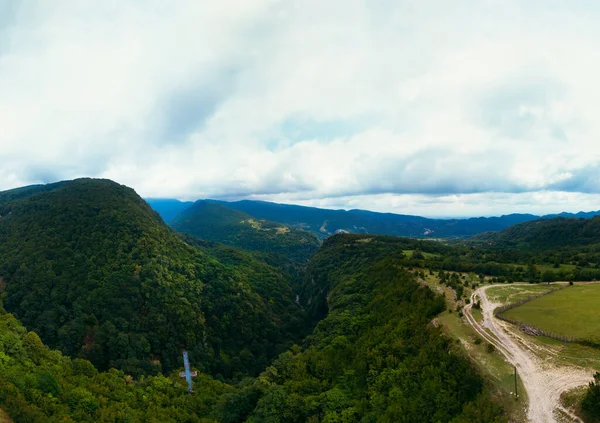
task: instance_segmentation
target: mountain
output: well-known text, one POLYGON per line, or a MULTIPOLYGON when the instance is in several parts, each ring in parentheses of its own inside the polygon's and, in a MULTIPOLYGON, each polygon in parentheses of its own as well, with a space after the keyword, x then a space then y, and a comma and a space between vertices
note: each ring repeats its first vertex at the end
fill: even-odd
POLYGON ((247 250, 279 254, 299 262, 306 262, 315 253, 319 246, 319 240, 313 233, 296 229, 266 220, 255 218, 245 213, 214 202, 204 201, 198 201, 184 211, 171 222, 171 227, 179 232, 189 234, 208 241, 215 241, 247 250))
POLYGON ((208 249, 203 249, 185 242, 131 189, 107 180, 80 179, 61 183, 0 193, 0 296, 6 309, 19 318, 28 329, 37 332, 45 343, 71 356, 87 358, 101 370, 114 366, 135 374, 169 371, 180 363, 181 350, 186 349, 203 370, 226 377, 257 373, 276 355, 292 343, 303 326, 302 312, 296 304, 291 284, 282 271, 247 253, 239 252, 243 257, 223 263, 208 249))
MULTIPOLYGON (((375 234, 420 238, 467 238, 480 233, 502 230, 513 225, 543 218, 566 217, 589 218, 600 215, 600 211, 552 214, 543 216, 528 214, 510 214, 497 217, 480 217, 460 219, 434 219, 417 216, 374 212, 362 210, 334 210, 250 200, 231 202, 216 200, 202 200, 225 206, 245 213, 257 219, 262 219, 313 232, 322 239, 335 233, 352 233, 375 234)), ((156 200, 148 199, 149 204, 169 223, 175 219, 177 212, 181 213, 192 204, 175 200, 156 200)))
POLYGON ((596 211, 586 212, 581 211, 577 213, 572 213, 564 212, 557 214, 551 214, 543 216, 543 218, 565 217, 568 218, 583 218, 588 219, 596 216, 600 216, 600 211, 596 211))
POLYGON ((231 208, 242 211, 256 218, 265 219, 311 231, 323 238, 339 232, 388 235, 418 238, 439 238, 466 237, 483 232, 500 230, 515 224, 536 219, 537 216, 526 214, 512 214, 499 217, 460 219, 431 219, 417 216, 388 213, 380 213, 362 210, 332 210, 309 207, 248 200, 235 202, 214 201, 231 208))
POLYGON ((600 215, 590 218, 567 218, 563 217, 545 218, 512 226, 496 233, 484 233, 476 236, 470 241, 489 245, 508 247, 521 247, 535 250, 552 249, 567 247, 582 247, 594 244, 600 244, 600 215))
MULTIPOLYGON (((97 422, 203 422, 207 423, 264 422, 405 422, 503 423, 502 409, 492 401, 481 377, 465 356, 455 353, 456 347, 430 322, 445 306, 444 299, 420 284, 402 268, 404 257, 397 253, 412 244, 437 248, 439 244, 389 237, 338 235, 328 239, 311 261, 301 294, 302 301, 311 311, 311 318, 319 322, 310 336, 280 355, 257 378, 246 378, 234 384, 220 382, 199 371, 194 381, 195 395, 188 395, 186 382, 179 377, 180 366, 171 376, 147 376, 134 379, 119 370, 100 372, 87 360, 68 357, 46 347, 34 332, 28 332, 15 317, 0 308, 0 406, 16 422, 58 421, 97 422), (311 303, 321 305, 315 309, 307 306, 311 303)), ((196 240, 200 248, 213 251, 228 263, 248 263, 253 268, 249 253, 219 244, 196 240)), ((246 357, 242 351, 232 355, 232 361, 246 357)), ((247 330, 242 321, 235 321, 240 331, 247 330)), ((196 357, 191 364, 202 364, 196 357)))
POLYGON ((185 202, 173 199, 167 199, 149 198, 145 201, 161 216, 165 223, 169 223, 178 215, 183 211, 195 203, 191 202, 185 202))

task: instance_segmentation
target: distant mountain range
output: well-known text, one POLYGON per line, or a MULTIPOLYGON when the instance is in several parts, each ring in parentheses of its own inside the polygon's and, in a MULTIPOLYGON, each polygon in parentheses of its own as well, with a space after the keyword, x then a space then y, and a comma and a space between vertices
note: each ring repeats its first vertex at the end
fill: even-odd
MULTIPOLYGON (((600 211, 572 213, 564 213, 541 216, 530 214, 512 214, 495 217, 484 217, 460 219, 432 219, 419 216, 388 213, 381 213, 363 210, 333 210, 310 207, 249 200, 230 202, 215 200, 204 200, 243 212, 257 219, 264 219, 315 233, 321 239, 336 233, 379 234, 417 238, 467 238, 481 233, 500 231, 510 226, 543 218, 564 217, 587 218, 600 215, 600 211)), ((194 204, 171 199, 148 199, 149 204, 169 223, 180 213, 194 204)))

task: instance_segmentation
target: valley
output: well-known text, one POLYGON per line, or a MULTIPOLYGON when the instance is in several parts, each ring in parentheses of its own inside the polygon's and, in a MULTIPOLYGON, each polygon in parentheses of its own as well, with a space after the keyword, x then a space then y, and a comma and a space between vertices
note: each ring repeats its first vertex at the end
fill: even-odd
POLYGON ((220 203, 198 201, 174 216, 170 227, 132 190, 108 180, 82 179, 0 193, 0 407, 15 421, 114 421, 121 414, 131 421, 252 422, 453 422, 561 422, 589 415, 587 384, 600 366, 600 356, 596 348, 527 334, 494 316, 494 307, 541 294, 559 285, 568 287, 507 311, 532 325, 561 325, 578 337, 576 322, 596 319, 594 285, 555 283, 555 279, 587 280, 599 273, 600 254, 593 234, 600 218, 526 223, 464 241, 446 240, 429 241, 384 235, 338 234, 319 240, 313 233, 232 209, 220 203), (190 396, 181 377, 181 351, 188 351, 196 377, 196 395, 190 396), (565 225, 581 237, 544 238, 546 231, 558 231, 565 225), (519 397, 515 399, 513 365, 517 365, 519 397))

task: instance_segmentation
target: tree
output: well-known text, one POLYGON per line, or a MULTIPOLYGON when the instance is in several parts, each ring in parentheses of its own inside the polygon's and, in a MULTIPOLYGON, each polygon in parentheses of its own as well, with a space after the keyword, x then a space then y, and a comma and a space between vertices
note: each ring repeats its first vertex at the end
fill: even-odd
POLYGON ((595 419, 600 419, 600 373, 596 372, 594 375, 594 381, 589 383, 588 389, 584 398, 581 405, 582 409, 585 414, 590 420, 595 419))

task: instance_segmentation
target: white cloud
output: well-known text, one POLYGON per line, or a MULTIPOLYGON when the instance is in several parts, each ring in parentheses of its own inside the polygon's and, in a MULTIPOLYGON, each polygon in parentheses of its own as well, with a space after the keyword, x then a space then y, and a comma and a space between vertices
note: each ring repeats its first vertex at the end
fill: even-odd
POLYGON ((91 2, 38 0, 30 2, 11 2, 0 21, 0 189, 79 176, 105 176, 136 188, 141 195, 189 198, 246 196, 429 215, 468 215, 515 211, 541 212, 593 208, 600 183, 593 175, 600 162, 600 123, 595 115, 600 106, 598 5, 590 1, 569 2, 473 0, 450 4, 444 1, 283 1, 269 0, 148 2, 120 1, 91 2))

